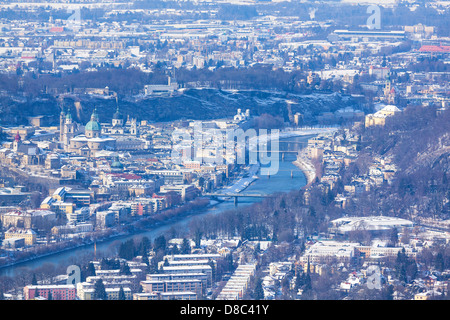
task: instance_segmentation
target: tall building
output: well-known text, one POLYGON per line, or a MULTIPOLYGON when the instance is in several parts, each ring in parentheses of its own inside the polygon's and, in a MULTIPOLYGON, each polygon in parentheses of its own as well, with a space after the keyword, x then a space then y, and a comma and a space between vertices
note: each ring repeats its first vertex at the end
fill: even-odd
POLYGON ((115 113, 114 113, 112 121, 112 126, 115 127, 123 127, 124 123, 124 118, 120 111, 118 105, 115 113))

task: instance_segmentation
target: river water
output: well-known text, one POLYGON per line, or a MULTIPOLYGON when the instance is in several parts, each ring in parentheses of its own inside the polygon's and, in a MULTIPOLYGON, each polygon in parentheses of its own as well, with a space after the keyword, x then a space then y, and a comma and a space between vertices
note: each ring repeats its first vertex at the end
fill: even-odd
MULTIPOLYGON (((296 153, 285 153, 283 158, 280 152, 279 159, 279 168, 278 173, 270 176, 261 176, 258 171, 258 178, 243 191, 243 193, 271 194, 277 192, 288 192, 295 189, 299 189, 306 185, 306 178, 303 172, 292 163, 296 158, 296 153)), ((145 236, 152 240, 173 227, 178 230, 187 229, 189 221, 196 217, 209 214, 215 214, 236 208, 233 198, 229 200, 222 202, 210 207, 199 210, 196 214, 188 217, 180 221, 171 222, 166 224, 138 234, 129 235, 119 238, 107 240, 96 244, 96 254, 99 256, 107 256, 115 253, 117 249, 118 244, 129 239, 138 238, 145 236)), ((40 267, 45 264, 50 264, 67 266, 74 263, 78 257, 85 256, 93 256, 94 252, 94 245, 90 245, 82 247, 21 263, 13 266, 0 269, 0 275, 5 275, 12 276, 19 270, 26 270, 32 272, 33 269, 40 267)), ((311 136, 298 136, 280 139, 280 143, 279 147, 281 151, 296 151, 300 150, 311 136)), ((262 198, 245 198, 239 197, 237 207, 247 206, 262 200, 262 198)))

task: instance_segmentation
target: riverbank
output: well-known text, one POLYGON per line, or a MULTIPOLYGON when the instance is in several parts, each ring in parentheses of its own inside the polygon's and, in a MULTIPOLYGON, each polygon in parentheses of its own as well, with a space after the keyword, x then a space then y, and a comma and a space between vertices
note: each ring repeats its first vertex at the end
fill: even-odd
MULTIPOLYGON (((67 243, 67 246, 42 253, 30 253, 30 255, 23 258, 19 258, 13 261, 8 261, 0 265, 0 270, 12 267, 19 266, 28 262, 39 259, 59 254, 76 249, 92 246, 95 244, 100 244, 107 241, 118 240, 127 237, 144 233, 152 229, 183 220, 188 217, 195 215, 198 210, 204 208, 211 208, 221 202, 210 201, 202 203, 202 196, 179 207, 175 208, 169 208, 156 215, 140 219, 127 226, 123 226, 119 228, 110 228, 108 234, 101 233, 100 235, 93 233, 82 238, 78 238, 73 244, 67 243)), ((225 187, 222 191, 226 190, 228 192, 235 193, 241 192, 257 179, 254 177, 257 173, 259 169, 259 162, 258 164, 250 166, 248 171, 241 172, 241 176, 229 186, 225 187), (247 174, 249 177, 242 177, 247 174)))
POLYGON ((24 258, 20 258, 14 261, 8 262, 0 266, 0 275, 2 269, 18 266, 25 263, 77 249, 103 243, 108 241, 119 240, 123 238, 147 232, 149 230, 182 220, 190 216, 195 215, 198 209, 214 206, 214 204, 206 203, 206 200, 203 204, 200 197, 193 201, 195 202, 190 202, 179 208, 177 208, 183 212, 172 214, 174 208, 168 209, 155 216, 151 216, 138 220, 127 226, 119 228, 110 228, 108 234, 103 233, 97 234, 93 233, 83 238, 79 238, 72 244, 68 243, 65 247, 43 253, 31 253, 31 255, 24 258), (138 226, 139 223, 144 225, 142 226, 138 226))
MULTIPOLYGON (((307 184, 305 187, 309 186, 316 178, 317 174, 316 169, 314 165, 308 155, 308 148, 304 148, 299 151, 296 161, 291 162, 303 172, 307 180, 307 184)), ((310 128, 305 128, 301 129, 293 128, 288 128, 284 130, 279 132, 279 139, 284 139, 294 137, 302 136, 315 135, 334 132, 339 129, 336 127, 322 127, 316 128, 312 127, 310 128)), ((269 141, 275 138, 269 135, 264 135, 261 139, 269 141)))
POLYGON ((303 152, 297 156, 297 159, 292 163, 296 166, 304 173, 307 180, 307 184, 305 187, 310 185, 315 179, 317 175, 316 174, 316 169, 314 165, 305 152, 303 152))
MULTIPOLYGON (((168 230, 171 226, 183 222, 175 228, 187 228, 188 224, 184 224, 191 219, 204 214, 216 214, 228 210, 234 210, 235 208, 233 201, 221 201, 217 202, 203 198, 207 203, 205 207, 201 209, 192 209, 180 214, 169 214, 164 217, 164 214, 153 216, 159 221, 154 221, 146 223, 141 220, 137 220, 145 223, 136 225, 132 228, 122 229, 102 238, 102 240, 97 239, 97 253, 103 253, 113 241, 118 241, 141 235, 153 238, 159 234, 168 230)), ((244 191, 248 188, 250 193, 270 194, 274 192, 288 192, 294 189, 298 190, 306 184, 306 172, 302 170, 303 174, 298 177, 292 178, 292 170, 296 168, 292 160, 284 162, 280 161, 280 171, 269 179, 261 177, 257 172, 260 165, 251 165, 241 172, 237 178, 224 188, 232 186, 245 186, 244 191), (249 182, 253 181, 246 186, 244 182, 249 182)), ((14 268, 20 265, 32 269, 39 267, 42 263, 40 260, 48 261, 54 264, 68 263, 85 253, 93 254, 93 242, 89 242, 77 247, 65 248, 61 251, 46 253, 44 259, 34 255, 32 259, 11 265, 3 266, 0 270, 2 274, 14 274, 14 268)), ((238 205, 249 205, 260 200, 251 198, 247 199, 244 198, 238 205)), ((295 135, 289 134, 293 139, 303 141, 299 144, 294 142, 294 148, 303 144, 307 137, 295 139, 295 135)), ((179 210, 181 208, 177 207, 173 209, 179 210)), ((310 135, 305 132, 304 136, 310 135)), ((85 239, 86 242, 90 240, 85 239)))

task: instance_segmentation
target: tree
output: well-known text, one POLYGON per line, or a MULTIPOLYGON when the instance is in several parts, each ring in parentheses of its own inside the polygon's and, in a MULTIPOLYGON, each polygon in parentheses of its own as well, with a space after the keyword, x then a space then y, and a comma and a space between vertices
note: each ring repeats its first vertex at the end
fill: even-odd
POLYGON ((151 246, 151 242, 149 238, 145 236, 141 239, 140 246, 140 255, 142 255, 147 254, 151 246))
POLYGON ((253 292, 253 298, 256 300, 263 300, 264 298, 264 292, 262 284, 262 278, 260 277, 259 276, 256 280, 255 286, 253 292))
POLYGON ((190 254, 191 252, 191 247, 188 239, 184 238, 181 246, 181 253, 184 254, 190 254))
POLYGON ((307 271, 304 277, 304 283, 302 287, 303 291, 302 292, 302 300, 310 300, 313 298, 312 279, 311 281, 310 270, 310 265, 309 260, 307 266, 307 271))
POLYGON ((382 299, 385 300, 393 300, 394 289, 393 285, 387 285, 382 291, 382 299))
POLYGON ((391 246, 395 247, 397 245, 399 237, 398 239, 398 231, 396 227, 395 227, 391 230, 390 237, 390 242, 391 246))
POLYGON ((435 263, 435 268, 439 271, 441 272, 444 271, 445 267, 445 263, 443 255, 441 252, 439 252, 436 254, 435 263))
POLYGON ((407 283, 411 280, 415 278, 418 272, 417 265, 414 259, 410 259, 406 254, 405 248, 402 249, 402 250, 398 252, 397 258, 395 264, 395 269, 396 269, 399 280, 407 283))
POLYGON ((127 260, 131 260, 135 257, 136 253, 136 252, 133 239, 128 240, 128 241, 121 243, 118 254, 120 258, 127 260))
POLYGON ((158 260, 157 262, 156 258, 151 258, 153 259, 150 259, 148 270, 150 274, 153 274, 158 273, 158 260))
POLYGON ((38 283, 36 278, 36 274, 34 272, 33 274, 31 284, 33 285, 37 285, 38 283))
POLYGON ((143 262, 148 265, 147 266, 149 265, 149 257, 147 251, 144 251, 142 255, 142 262, 143 262))
POLYGON ((96 276, 96 273, 95 268, 92 262, 89 262, 88 266, 87 264, 86 273, 86 277, 92 276, 96 276))
POLYGON ((121 286, 119 291, 118 300, 126 300, 125 293, 123 287, 121 286))
POLYGON ((101 261, 101 268, 102 270, 113 269, 120 269, 120 261, 117 259, 111 258, 113 259, 103 258, 101 261))
POLYGON ((153 248, 155 252, 160 250, 165 251, 166 249, 166 240, 163 234, 155 239, 153 244, 153 248))
POLYGON ((94 294, 93 296, 94 300, 107 300, 107 296, 106 292, 102 279, 100 279, 96 281, 94 287, 94 294))
POLYGON ((261 251, 260 242, 258 242, 255 246, 254 248, 253 255, 255 259, 258 259, 259 255, 261 251))
POLYGON ((120 274, 123 275, 131 275, 131 273, 129 265, 125 262, 122 265, 121 263, 120 274))

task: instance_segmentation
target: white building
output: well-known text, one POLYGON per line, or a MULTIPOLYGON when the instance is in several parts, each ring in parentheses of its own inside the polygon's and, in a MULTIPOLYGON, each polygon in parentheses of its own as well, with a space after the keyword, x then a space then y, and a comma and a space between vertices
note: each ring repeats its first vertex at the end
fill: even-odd
POLYGON ((381 216, 371 216, 367 217, 347 217, 341 218, 331 221, 332 227, 329 231, 339 234, 344 235, 352 231, 359 230, 364 230, 373 232, 388 231, 394 228, 400 229, 413 227, 413 222, 408 220, 395 217, 381 216))
POLYGON ((336 259, 338 261, 349 261, 355 254, 355 248, 360 245, 359 243, 347 242, 332 241, 326 240, 328 241, 319 241, 309 247, 301 258, 300 260, 303 264, 310 263, 320 263, 328 261, 332 259, 336 259))

